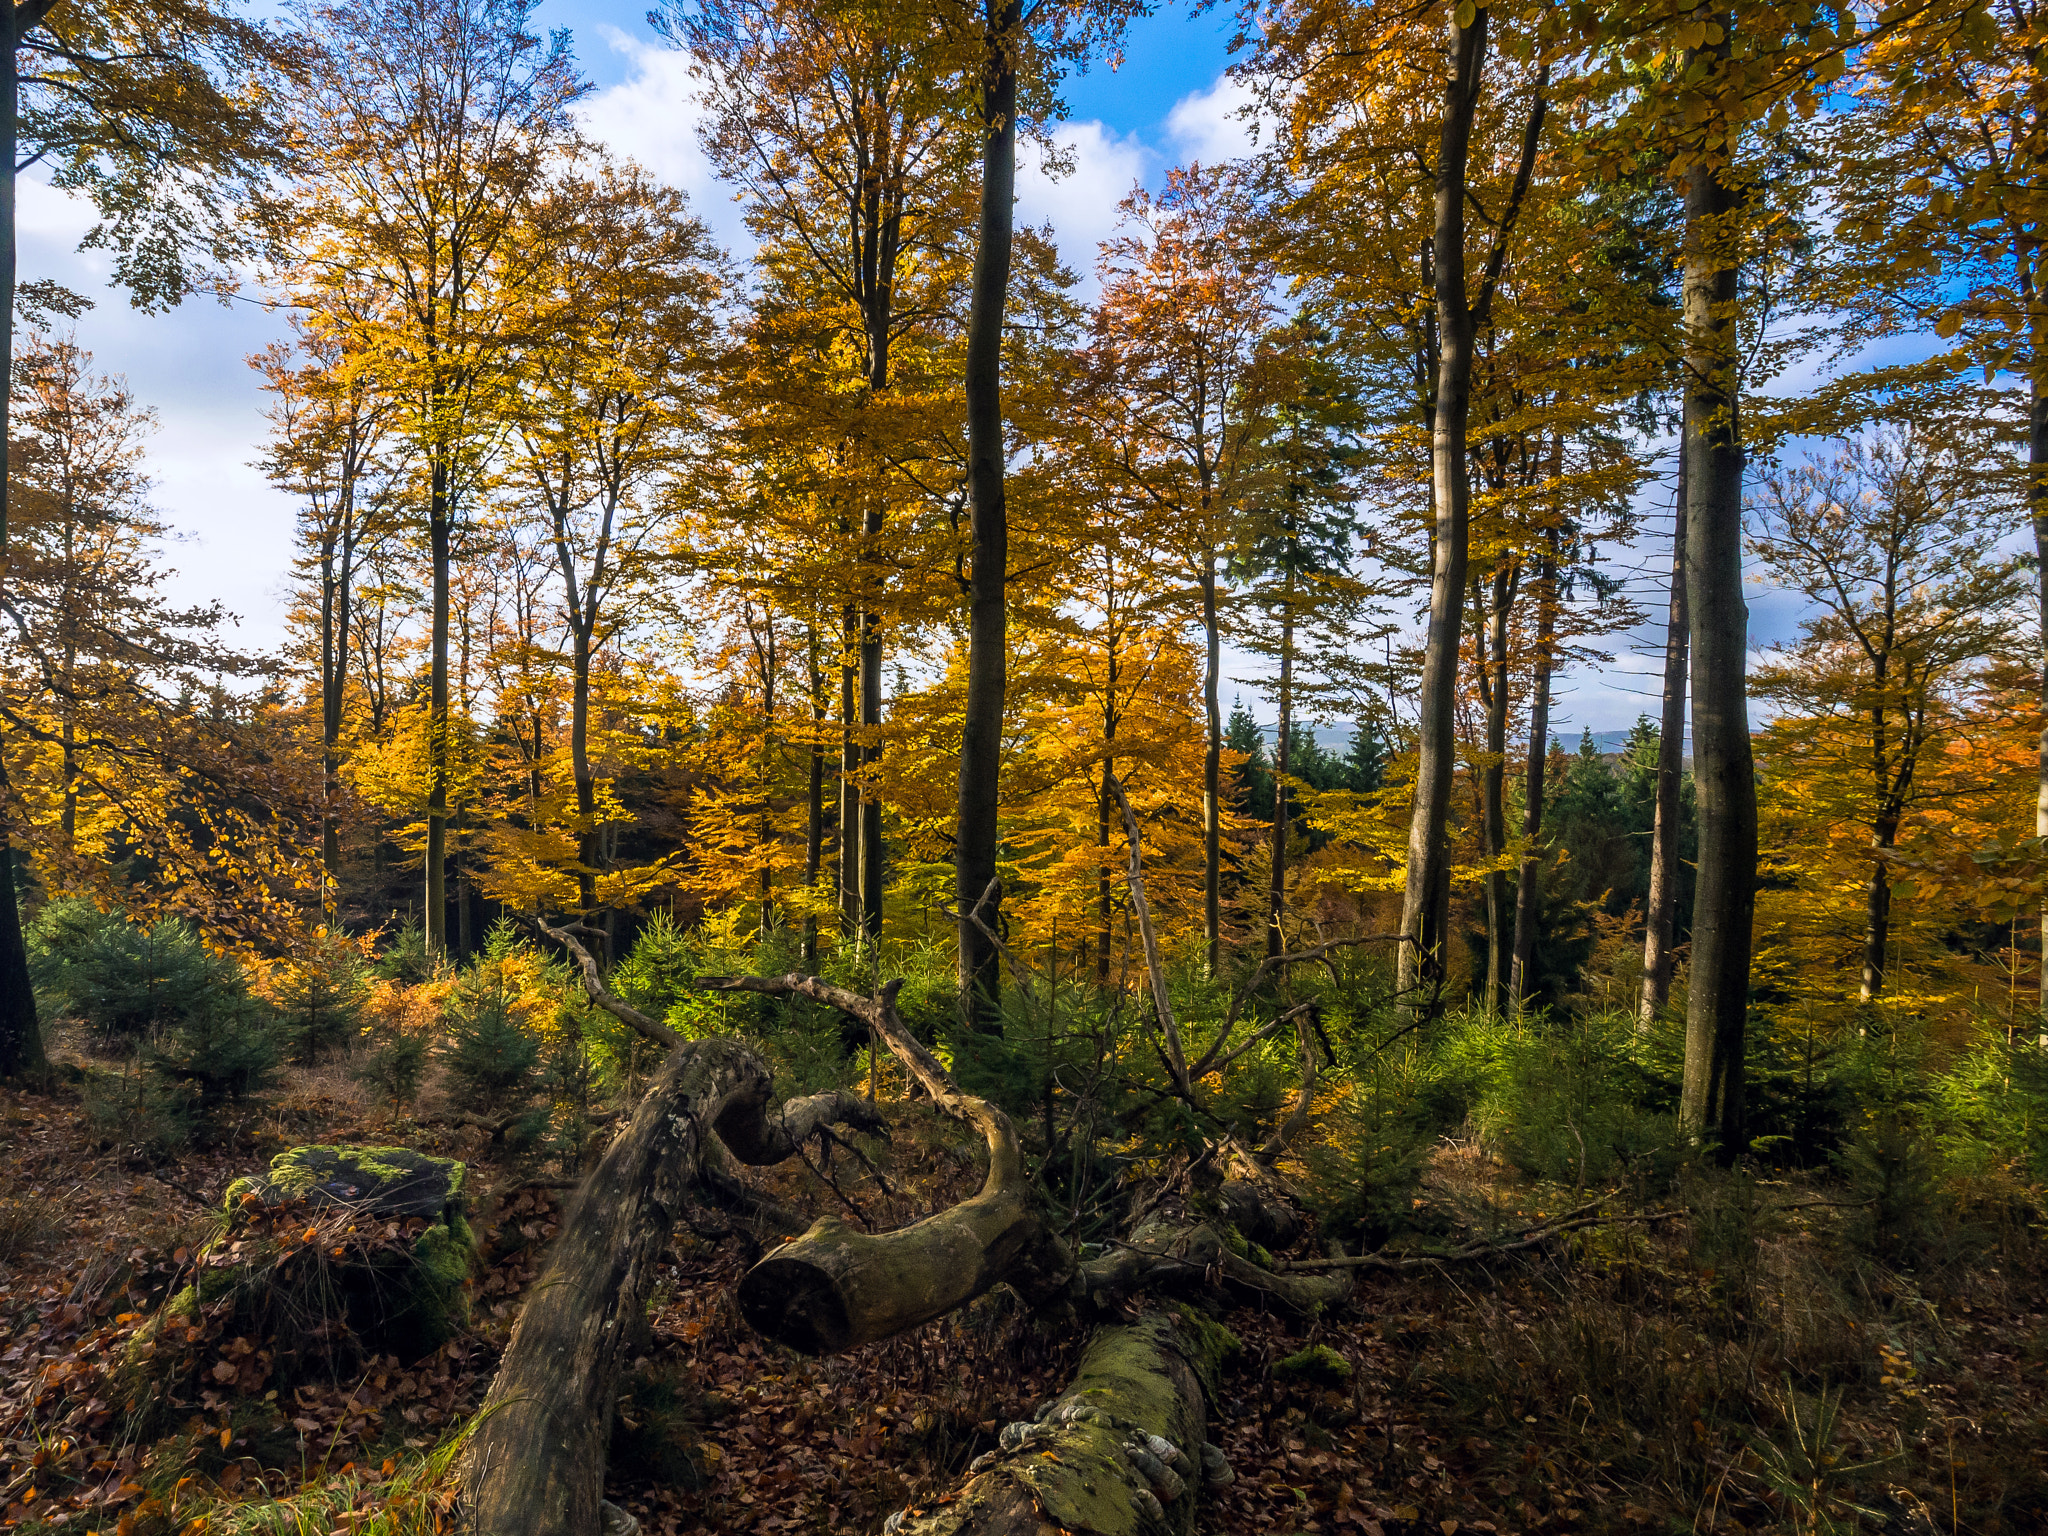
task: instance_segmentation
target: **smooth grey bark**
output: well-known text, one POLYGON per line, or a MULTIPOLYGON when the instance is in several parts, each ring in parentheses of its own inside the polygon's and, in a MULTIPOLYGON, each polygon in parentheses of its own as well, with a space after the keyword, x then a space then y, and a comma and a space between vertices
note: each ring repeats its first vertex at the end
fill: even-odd
POLYGON ((1455 754, 1454 699, 1468 557, 1470 476, 1466 442, 1476 325, 1466 283, 1465 214, 1470 137, 1481 88, 1488 12, 1481 8, 1470 26, 1451 25, 1451 75, 1446 85, 1436 174, 1433 270, 1439 353, 1432 449, 1435 516, 1432 585, 1418 721, 1418 766, 1409 839, 1397 975, 1398 1007, 1408 1015, 1435 1011, 1446 979, 1449 876, 1446 830, 1455 754))
POLYGON ((858 939, 863 933, 860 908, 861 799, 858 779, 863 756, 859 741, 858 609, 849 604, 844 607, 841 621, 840 702, 841 740, 837 832, 837 864, 838 904, 842 936, 858 939))
MULTIPOLYGON (((1753 760, 1746 706, 1747 611, 1742 588, 1742 450, 1739 432, 1736 345, 1737 263, 1731 246, 1741 198, 1718 168, 1700 163, 1687 174, 1684 298, 1688 488, 1686 564, 1693 703, 1694 780, 1698 799, 1699 843, 1680 1119, 1689 1134, 1714 1144, 1721 1159, 1732 1159, 1745 1150, 1744 1063, 1758 830, 1753 760)), ((1733 18, 1718 17, 1725 31, 1733 18)))
POLYGON ((428 821, 425 856, 424 939, 429 955, 445 955, 448 949, 447 840, 448 808, 449 658, 451 577, 452 513, 445 449, 436 444, 430 474, 428 528, 431 574, 430 674, 429 682, 428 821))
POLYGON ((1021 0, 988 0, 985 11, 982 76, 983 175, 964 374, 969 446, 971 566, 968 582, 968 663, 960 762, 955 852, 960 1008, 964 1024, 979 1031, 999 1029, 1000 966, 998 949, 983 926, 995 929, 1002 893, 996 888, 991 906, 982 904, 997 878, 999 782, 1007 675, 1006 582, 1008 549, 1001 391, 1001 354, 1013 243, 1018 37, 1022 19, 1021 0))
MULTIPOLYGON (((824 723, 827 717, 824 688, 824 677, 819 655, 819 638, 815 622, 806 627, 806 658, 808 689, 811 707, 811 738, 807 753, 805 875, 806 891, 815 889, 821 872, 824 836, 824 723)), ((816 969, 818 942, 818 920, 814 910, 805 916, 802 933, 802 954, 806 969, 816 969)))
POLYGON ((1688 645, 1686 553, 1688 477, 1684 440, 1681 436, 1662 698, 1656 794, 1647 904, 1640 1021, 1646 1029, 1668 1004, 1674 966, 1673 948, 1680 867, 1679 856, 1688 645))
POLYGON ((1542 884, 1542 862, 1538 845, 1544 821, 1550 709, 1558 587, 1557 535, 1553 529, 1537 572, 1536 597, 1539 605, 1532 669, 1530 724, 1524 780, 1524 852, 1518 867, 1509 987, 1509 1010, 1517 1015, 1523 1010, 1532 982, 1533 951, 1542 884))

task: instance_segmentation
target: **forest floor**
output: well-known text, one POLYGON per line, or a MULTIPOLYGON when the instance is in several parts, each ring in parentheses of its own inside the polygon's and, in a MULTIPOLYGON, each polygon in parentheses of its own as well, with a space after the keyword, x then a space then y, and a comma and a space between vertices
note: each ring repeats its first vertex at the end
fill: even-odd
MULTIPOLYGON (((1241 1307, 1221 1317, 1242 1342, 1210 1421, 1237 1479, 1204 1499, 1197 1530, 1236 1533, 1897 1531, 1946 1535, 2048 1532, 2048 1268, 2028 1211, 1985 1217, 1974 1245, 1910 1272, 1847 1256, 1841 1203, 1808 1181, 1698 1182, 1682 1197, 1505 1260, 1364 1274, 1349 1305, 1312 1324, 1241 1307), (1286 1368, 1311 1343, 1328 1352, 1286 1368)), ((302 1072, 227 1144, 161 1164, 90 1123, 77 1094, 0 1091, 0 1525, 124 1536, 275 1531, 280 1497, 300 1532, 363 1530, 413 1461, 475 1410, 559 1217, 561 1190, 492 1157, 483 1132, 390 1121, 340 1071, 302 1072), (422 1361, 373 1356, 325 1379, 272 1382, 280 1339, 249 1337, 208 1316, 186 1341, 188 1370, 132 1413, 122 1361, 220 1227, 213 1213, 227 1184, 285 1146, 312 1141, 392 1141, 473 1160, 472 1222, 484 1246, 471 1331, 422 1361)), ((1079 1330, 1021 1317, 999 1296, 891 1342, 816 1361, 761 1343, 739 1319, 730 1294, 742 1262, 734 1242, 681 1233, 654 1301, 651 1337, 621 1400, 610 1491, 653 1535, 877 1531, 888 1512, 938 1497, 997 1433, 1057 1391, 1078 1352, 1079 1330)), ((878 1227, 915 1219, 974 1190, 978 1154, 922 1107, 896 1107, 894 1140, 881 1159, 890 1190, 842 1156, 833 1177, 878 1227)), ((1498 1229, 1583 1202, 1584 1193, 1532 1185, 1466 1145, 1443 1146, 1416 1201, 1437 1231, 1498 1229)), ((838 1203, 814 1169, 793 1163, 770 1175, 780 1199, 821 1210, 838 1203)))

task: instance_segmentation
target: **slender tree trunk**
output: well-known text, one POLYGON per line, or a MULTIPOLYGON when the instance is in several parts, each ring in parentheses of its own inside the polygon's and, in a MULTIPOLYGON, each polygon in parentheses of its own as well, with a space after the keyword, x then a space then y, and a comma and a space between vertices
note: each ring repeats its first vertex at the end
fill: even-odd
POLYGON ((1524 851, 1517 874, 1514 931, 1509 986, 1509 1009, 1518 1015, 1525 1006, 1533 984, 1532 965, 1536 926, 1540 909, 1543 863, 1538 846, 1544 820, 1554 636, 1558 594, 1557 535, 1553 529, 1538 573, 1537 600, 1539 605, 1532 668, 1530 728, 1525 769, 1524 851))
POLYGON ((1675 921, 1679 886, 1688 637, 1686 548, 1688 483, 1685 441, 1681 434, 1658 756, 1655 807, 1648 890, 1640 1022, 1647 1029, 1668 1004, 1674 968, 1675 921))
POLYGON ((429 523, 432 597, 430 648, 428 825, 425 858, 425 944, 430 956, 444 955, 448 947, 447 849, 449 713, 449 652, 451 593, 451 524, 445 459, 437 452, 431 471, 429 523))
POLYGON ((1873 833, 1873 848, 1876 853, 1867 889, 1866 906, 1866 926, 1860 1000, 1868 1003, 1879 995, 1885 984, 1885 956, 1889 940, 1891 896, 1887 864, 1882 856, 1896 845, 1898 823, 1895 816, 1886 814, 1879 817, 1873 833))
POLYGON ((859 778, 862 750, 859 740, 858 618, 856 609, 848 604, 842 612, 842 650, 840 670, 840 703, 841 737, 839 810, 837 834, 838 904, 842 935, 857 940, 861 935, 861 812, 859 778))
POLYGON ((1118 680, 1117 646, 1113 620, 1110 633, 1104 713, 1104 755, 1098 790, 1096 839, 1099 852, 1095 975, 1098 986, 1107 986, 1109 980, 1113 909, 1109 855, 1117 729, 1119 721, 1115 692, 1118 680))
MULTIPOLYGON (((1490 610, 1487 616, 1487 656, 1482 664, 1491 666, 1492 679, 1486 700, 1486 766, 1482 774, 1483 818, 1488 855, 1497 865, 1506 848, 1505 772, 1506 734, 1509 699, 1508 623, 1516 585, 1515 573, 1505 558, 1491 579, 1490 610)), ((1510 930, 1508 885, 1506 869, 1497 867, 1488 874, 1486 888, 1488 920, 1485 1008, 1490 1015, 1503 1011, 1510 978, 1512 935, 1510 930)))
POLYGON ((1454 761, 1453 714, 1468 554, 1469 472, 1466 441, 1475 331, 1466 286, 1465 218, 1466 176, 1471 131, 1480 92, 1488 12, 1480 8, 1469 26, 1451 25, 1452 74, 1446 86, 1437 173, 1432 262, 1439 351, 1432 452, 1435 513, 1432 590, 1418 721, 1418 764, 1409 842, 1397 977, 1399 1008, 1411 1016, 1436 1010, 1446 977, 1449 879, 1446 831, 1454 761))
MULTIPOLYGON (((956 836, 960 1006, 964 1023, 976 1030, 999 1029, 1000 968, 997 947, 969 917, 997 877, 999 782, 1007 675, 1006 599, 1007 539, 1001 382, 1001 355, 1013 240, 1018 34, 1022 16, 1021 0, 987 0, 982 76, 983 175, 965 364, 972 562, 969 584, 969 643, 956 836)), ((1000 891, 981 911, 982 923, 995 927, 1000 891)))
MULTIPOLYGON (((0 19, 0 586, 3 590, 11 555, 8 540, 13 335, 17 270, 16 195, 18 144, 17 9, 10 3, 0 19)), ((4 741, 0 741, 0 1079, 41 1072, 45 1061, 15 888, 15 858, 9 837, 13 806, 4 761, 4 741)))
MULTIPOLYGON (((882 825, 882 808, 871 787, 861 798, 860 868, 861 872, 860 908, 862 933, 868 942, 878 941, 882 934, 884 877, 882 825)), ((871 612, 863 614, 860 667, 862 745, 861 758, 865 776, 872 787, 874 768, 881 756, 882 668, 883 649, 878 616, 871 612)), ((871 513, 867 524, 871 535, 879 533, 883 524, 879 513, 871 513)))
POLYGON ((1223 744, 1223 720, 1220 708, 1220 626, 1217 558, 1213 548, 1207 551, 1201 575, 1202 619, 1206 647, 1203 693, 1206 730, 1203 814, 1204 854, 1204 924, 1206 973, 1212 977, 1221 973, 1221 922, 1220 913, 1221 857, 1220 841, 1221 755, 1223 744))
MULTIPOLYGON (((2039 784, 2035 828, 2039 837, 2048 838, 2048 317, 2041 314, 2041 300, 2037 295, 2031 331, 2031 380, 2029 426, 2029 477, 2027 499, 2040 567, 2040 633, 2043 652, 2040 683, 2043 723, 2039 741, 2039 784)), ((2042 1021, 2041 1043, 2048 1046, 2048 897, 2044 897, 2040 913, 2040 950, 2039 1005, 2042 1021)))
POLYGON ((759 654, 763 687, 763 726, 760 761, 761 800, 757 821, 757 845, 761 863, 758 886, 760 932, 766 936, 775 926, 773 873, 772 768, 775 737, 776 680, 779 663, 772 607, 764 615, 765 640, 760 644, 759 654))
MULTIPOLYGON (((807 627, 807 664, 812 728, 807 757, 805 879, 807 892, 815 893, 822 867, 824 816, 823 792, 824 770, 824 723, 827 717, 823 673, 819 663, 819 639, 815 623, 807 627)), ((803 962, 807 972, 816 972, 819 927, 815 911, 808 911, 804 921, 802 944, 803 962)))
POLYGON ((1266 946, 1268 958, 1284 953, 1283 921, 1285 909, 1286 854, 1289 829, 1289 798, 1285 779, 1290 770, 1291 751, 1294 620, 1292 552, 1284 584, 1281 635, 1277 741, 1275 759, 1271 869, 1266 946))
POLYGON ((590 688, 591 638, 590 630, 572 617, 572 679, 570 737, 571 760, 578 819, 578 899, 586 921, 593 915, 596 907, 595 874, 601 862, 601 840, 596 822, 597 808, 594 775, 588 753, 588 723, 590 688))
MULTIPOLYGON (((1692 942, 1681 1122, 1691 1134, 1714 1142, 1722 1159, 1733 1159, 1745 1149, 1744 1062, 1758 830, 1753 762, 1746 707, 1746 607, 1742 585, 1742 451, 1739 437, 1736 350, 1737 264, 1732 245, 1740 198, 1710 164, 1694 165, 1687 178, 1684 313, 1686 329, 1687 573, 1693 703, 1694 779, 1699 805, 1699 853, 1692 942)), ((1734 23, 1726 14, 1717 18, 1725 33, 1734 23)))

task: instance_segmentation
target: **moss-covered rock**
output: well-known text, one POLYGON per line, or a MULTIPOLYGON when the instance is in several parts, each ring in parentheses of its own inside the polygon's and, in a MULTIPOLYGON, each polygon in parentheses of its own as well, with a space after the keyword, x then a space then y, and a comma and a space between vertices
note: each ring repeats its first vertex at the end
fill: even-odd
POLYGON ((252 1201, 268 1207, 301 1200, 316 1206, 341 1206, 365 1215, 399 1219, 416 1216, 432 1218, 463 1210, 466 1169, 464 1163, 399 1147, 348 1145, 304 1145, 277 1154, 266 1171, 236 1180, 226 1192, 225 1205, 231 1217, 252 1201))
POLYGON ((1326 1345, 1312 1345, 1297 1353, 1274 1363, 1273 1370, 1276 1375, 1293 1377, 1329 1387, 1340 1388, 1349 1384, 1353 1374, 1353 1366, 1343 1355, 1326 1345))
POLYGON ((479 1246, 465 1213, 466 1165, 399 1147, 317 1146, 294 1147, 277 1155, 266 1170, 234 1181, 222 1201, 223 1233, 203 1258, 198 1280, 172 1296, 160 1317, 137 1334, 129 1349, 129 1366, 146 1374, 177 1366, 179 1356, 160 1349, 165 1322, 192 1326, 204 1312, 228 1311, 235 1329, 274 1341, 277 1369, 285 1377, 352 1364, 356 1357, 387 1353, 410 1359, 428 1353, 466 1329, 470 1320, 470 1278, 479 1246))

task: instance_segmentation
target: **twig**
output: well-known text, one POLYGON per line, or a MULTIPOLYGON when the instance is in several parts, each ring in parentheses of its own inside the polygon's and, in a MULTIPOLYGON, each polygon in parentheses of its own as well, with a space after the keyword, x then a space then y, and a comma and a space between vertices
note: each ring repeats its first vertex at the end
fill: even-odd
POLYGON ((1168 1070, 1180 1097, 1190 1104, 1194 1102, 1192 1083, 1178 1027, 1171 1004, 1144 885, 1140 831, 1122 783, 1113 772, 1105 771, 1104 780, 1120 807, 1129 845, 1128 881, 1141 938, 1156 1011, 1164 1034, 1168 1070))
POLYGON ((652 1042, 669 1049, 676 1049, 686 1043, 680 1035, 617 997, 604 984, 595 958, 570 930, 570 926, 555 927, 536 915, 522 919, 568 950, 579 967, 585 992, 592 1002, 652 1042))

